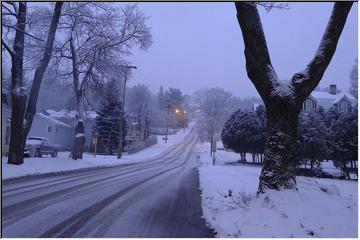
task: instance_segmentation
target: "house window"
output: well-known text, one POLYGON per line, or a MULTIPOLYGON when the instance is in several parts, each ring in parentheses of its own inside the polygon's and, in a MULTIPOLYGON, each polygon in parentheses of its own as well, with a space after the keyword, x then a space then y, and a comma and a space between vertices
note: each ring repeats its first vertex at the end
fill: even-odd
POLYGON ((349 111, 349 106, 348 102, 347 102, 344 100, 340 102, 339 107, 341 111, 349 111))
POLYGON ((55 127, 55 132, 58 133, 59 132, 59 128, 57 127, 55 127))
POLYGON ((316 109, 317 107, 317 106, 316 102, 310 99, 307 99, 303 104, 303 111, 306 112, 310 112, 316 109))
POLYGON ((48 131, 49 133, 52 132, 52 126, 48 126, 48 131))
POLYGON ((306 108, 308 112, 309 110, 309 112, 313 110, 314 109, 314 105, 313 101, 309 99, 309 100, 306 101, 306 108))

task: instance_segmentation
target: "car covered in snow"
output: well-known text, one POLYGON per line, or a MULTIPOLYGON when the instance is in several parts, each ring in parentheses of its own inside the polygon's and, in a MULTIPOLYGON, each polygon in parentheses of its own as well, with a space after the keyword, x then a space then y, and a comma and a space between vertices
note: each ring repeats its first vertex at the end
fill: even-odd
POLYGON ((24 154, 25 156, 34 157, 40 157, 45 154, 48 154, 52 156, 52 157, 56 157, 58 152, 58 147, 54 145, 50 144, 48 138, 40 137, 28 137, 25 144, 24 154))

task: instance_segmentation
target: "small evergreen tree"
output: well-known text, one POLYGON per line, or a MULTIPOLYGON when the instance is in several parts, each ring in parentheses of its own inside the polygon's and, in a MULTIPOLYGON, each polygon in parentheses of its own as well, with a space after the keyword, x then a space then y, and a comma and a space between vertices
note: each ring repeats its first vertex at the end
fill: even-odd
POLYGON ((184 101, 184 97, 180 89, 170 87, 169 89, 165 91, 164 96, 164 102, 165 100, 166 104, 170 104, 171 106, 175 108, 179 108, 184 101))
POLYGON ((163 86, 160 86, 160 87, 157 98, 158 100, 158 106, 160 110, 163 110, 166 106, 165 100, 164 97, 164 93, 163 86))
POLYGON ((108 96, 102 105, 101 108, 98 112, 98 116, 96 119, 96 125, 93 130, 93 133, 98 132, 98 140, 97 151, 111 155, 114 151, 115 153, 119 143, 119 137, 120 121, 122 121, 123 132, 122 137, 122 143, 123 149, 126 145, 127 125, 123 114, 121 110, 122 105, 120 100, 112 95, 108 95, 108 96))
POLYGON ((355 64, 356 65, 354 65, 350 75, 350 92, 357 100, 358 98, 358 63, 357 58, 355 64))
POLYGON ((335 166, 340 167, 346 175, 347 178, 350 178, 349 171, 349 165, 353 165, 358 158, 358 131, 357 112, 357 108, 355 108, 349 113, 338 111, 332 111, 330 116, 333 118, 329 127, 329 137, 328 144, 331 151, 331 156, 334 161, 335 166))
POLYGON ((325 123, 320 112, 312 112, 310 113, 302 113, 300 116, 299 127, 298 154, 297 154, 301 161, 305 166, 309 163, 312 170, 316 164, 317 166, 327 155, 328 150, 326 142, 327 140, 326 136, 327 130, 325 123))
POLYGON ((241 159, 242 161, 246 161, 245 156, 246 153, 258 153, 258 144, 259 140, 262 136, 262 125, 260 120, 256 113, 248 111, 236 110, 238 111, 234 112, 225 124, 221 134, 221 137, 224 147, 232 150, 237 153, 240 153, 241 159))

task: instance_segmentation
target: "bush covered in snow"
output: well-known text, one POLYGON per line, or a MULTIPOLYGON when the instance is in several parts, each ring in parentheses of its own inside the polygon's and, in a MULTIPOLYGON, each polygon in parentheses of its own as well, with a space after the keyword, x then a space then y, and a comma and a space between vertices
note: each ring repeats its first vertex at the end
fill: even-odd
POLYGON ((221 134, 221 137, 224 147, 232 150, 237 153, 240 153, 242 161, 246 161, 245 156, 246 153, 263 154, 265 146, 265 114, 264 109, 257 112, 238 110, 234 112, 225 124, 221 134))

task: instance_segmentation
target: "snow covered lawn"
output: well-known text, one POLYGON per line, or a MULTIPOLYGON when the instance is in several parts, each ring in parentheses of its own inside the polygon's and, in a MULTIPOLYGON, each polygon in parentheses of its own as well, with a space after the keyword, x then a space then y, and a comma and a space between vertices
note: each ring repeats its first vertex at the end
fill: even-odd
POLYGON ((238 155, 230 152, 218 151, 217 156, 218 165, 212 167, 207 144, 202 144, 198 149, 203 165, 199 168, 200 180, 200 188, 202 192, 202 205, 204 216, 209 226, 215 230, 217 237, 354 237, 358 237, 358 192, 357 182, 353 181, 297 177, 298 191, 271 191, 259 198, 255 198, 258 185, 261 168, 256 166, 237 166, 223 165, 227 161, 224 156, 236 161, 238 155))
POLYGON ((79 160, 74 160, 69 157, 70 152, 59 152, 57 157, 53 158, 46 155, 40 158, 24 158, 24 164, 18 166, 7 164, 7 157, 2 157, 2 179, 8 179, 22 176, 65 171, 86 168, 104 166, 110 166, 145 161, 158 155, 169 148, 182 141, 189 134, 195 123, 191 123, 184 133, 182 129, 173 135, 169 135, 167 144, 164 143, 163 136, 157 136, 158 140, 158 143, 146 149, 130 155, 124 155, 120 160, 114 155, 112 156, 98 155, 94 158, 93 154, 85 153, 84 152, 83 159, 79 160))

